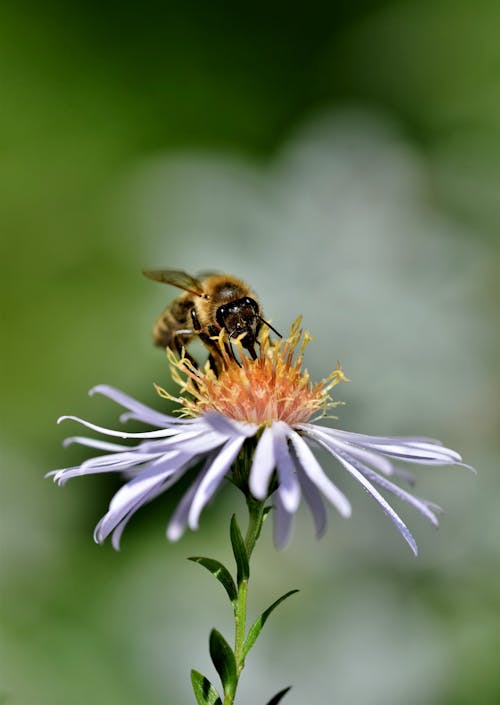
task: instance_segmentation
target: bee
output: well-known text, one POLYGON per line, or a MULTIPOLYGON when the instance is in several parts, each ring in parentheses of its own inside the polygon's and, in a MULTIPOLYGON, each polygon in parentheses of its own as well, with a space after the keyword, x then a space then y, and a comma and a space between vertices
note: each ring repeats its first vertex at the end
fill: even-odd
MULTIPOLYGON (((223 329, 229 340, 225 343, 230 356, 238 363, 230 340, 243 335, 241 343, 253 360, 257 358, 255 347, 258 342, 259 333, 263 324, 267 326, 277 335, 281 337, 278 331, 263 318, 261 307, 256 296, 246 283, 232 275, 220 273, 203 273, 197 278, 182 271, 155 269, 143 270, 143 274, 150 279, 178 287, 185 291, 166 307, 153 328, 153 343, 159 347, 174 349, 179 355, 196 335, 209 351, 210 364, 216 373, 220 372, 222 365, 221 352, 215 339, 223 329)), ((187 355, 192 362, 196 364, 191 356, 187 355)))

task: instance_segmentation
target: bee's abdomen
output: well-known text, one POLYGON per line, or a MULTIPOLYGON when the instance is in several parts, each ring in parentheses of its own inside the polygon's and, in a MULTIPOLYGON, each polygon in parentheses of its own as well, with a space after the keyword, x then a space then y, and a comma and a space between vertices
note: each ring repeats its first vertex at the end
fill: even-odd
POLYGON ((176 335, 178 330, 186 329, 190 329, 192 325, 190 314, 193 305, 192 301, 179 297, 170 304, 163 312, 153 328, 153 341, 155 345, 163 348, 167 347, 177 349, 186 343, 190 336, 182 336, 176 335))

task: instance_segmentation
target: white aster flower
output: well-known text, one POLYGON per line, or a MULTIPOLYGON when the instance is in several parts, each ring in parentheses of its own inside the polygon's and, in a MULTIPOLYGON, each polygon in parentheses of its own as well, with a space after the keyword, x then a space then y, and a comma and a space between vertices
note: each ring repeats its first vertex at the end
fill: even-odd
MULTIPOLYGON (((400 462, 424 465, 462 465, 460 454, 429 438, 371 436, 330 428, 317 422, 334 403, 328 393, 338 382, 347 380, 340 366, 325 380, 313 386, 306 370, 302 370, 303 350, 310 339, 307 332, 303 338, 299 320, 292 327, 289 338, 273 345, 264 334, 257 361, 242 355, 239 365, 226 355, 222 340, 220 349, 226 360, 226 367, 217 378, 208 366, 199 371, 185 358, 177 359, 172 352, 169 357, 174 379, 181 385, 181 395, 175 399, 181 406, 185 417, 175 418, 151 409, 112 387, 101 385, 90 391, 109 397, 127 410, 120 421, 135 419, 157 429, 136 434, 104 428, 73 416, 65 416, 58 420, 71 419, 103 435, 139 441, 135 446, 78 436, 66 439, 65 444, 77 443, 107 452, 79 465, 49 473, 61 485, 73 477, 108 472, 124 473, 128 481, 115 494, 105 515, 99 522, 94 533, 95 542, 102 543, 111 533, 113 546, 118 549, 124 526, 138 509, 174 485, 192 468, 199 465, 195 478, 175 509, 167 528, 167 539, 176 541, 187 528, 197 530, 201 513, 226 478, 231 477, 238 486, 258 500, 271 499, 274 510, 274 538, 279 548, 289 540, 293 517, 302 497, 310 508, 318 537, 324 533, 327 519, 324 497, 346 518, 352 514, 350 502, 333 480, 341 467, 358 481, 391 520, 416 555, 417 545, 407 526, 381 493, 381 490, 409 503, 436 527, 440 508, 435 504, 414 495, 393 482, 394 477, 413 485, 413 475, 394 464, 400 462), (336 461, 327 475, 313 453, 313 448, 323 448, 336 461), (249 459, 243 474, 240 469, 242 459, 249 459), (296 350, 302 338, 302 345, 298 356, 296 350)), ((157 386, 160 397, 173 398, 157 386)))

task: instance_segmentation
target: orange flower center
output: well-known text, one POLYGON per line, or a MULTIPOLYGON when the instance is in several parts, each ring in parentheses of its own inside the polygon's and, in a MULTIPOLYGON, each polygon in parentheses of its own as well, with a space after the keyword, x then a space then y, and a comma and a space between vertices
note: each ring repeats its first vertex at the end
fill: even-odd
POLYGON ((217 376, 207 363, 203 370, 195 368, 185 356, 178 359, 171 350, 167 349, 173 380, 181 386, 181 396, 175 397, 156 385, 158 392, 162 397, 177 401, 181 406, 181 414, 196 416, 205 412, 216 411, 234 420, 254 423, 260 425, 268 425, 275 421, 283 421, 290 425, 306 422, 316 413, 325 414, 326 410, 340 403, 332 401, 329 392, 339 381, 347 381, 339 362, 337 368, 324 380, 313 386, 307 370, 302 370, 303 354, 306 346, 311 339, 307 331, 303 334, 298 318, 292 326, 289 337, 276 343, 270 341, 268 329, 262 332, 260 343, 260 354, 256 360, 252 360, 243 352, 240 340, 232 341, 238 350, 239 364, 230 356, 222 332, 217 341, 223 363, 221 373, 217 376), (300 342, 300 351, 296 353, 300 342))

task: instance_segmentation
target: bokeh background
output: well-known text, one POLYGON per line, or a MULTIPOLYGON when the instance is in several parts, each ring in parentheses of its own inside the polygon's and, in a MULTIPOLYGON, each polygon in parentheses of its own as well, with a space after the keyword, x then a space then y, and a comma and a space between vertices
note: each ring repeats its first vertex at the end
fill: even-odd
POLYGON ((161 409, 151 383, 170 384, 165 357, 150 344, 150 326, 175 292, 140 277, 143 266, 226 270, 247 279, 261 296, 266 314, 282 332, 300 312, 315 338, 306 359, 313 378, 325 376, 340 358, 352 382, 339 388, 341 427, 367 433, 432 435, 459 451, 479 472, 477 479, 460 468, 420 469, 418 491, 447 509, 437 533, 407 506, 400 509, 419 541, 421 555, 415 560, 389 522, 361 491, 335 471, 354 504, 353 519, 344 522, 331 511, 328 535, 317 543, 306 511, 299 512, 292 545, 276 556, 268 526, 256 552, 251 617, 293 586, 302 590, 269 621, 241 682, 240 703, 263 703, 284 685, 294 684, 284 702, 317 705, 459 705, 500 702, 500 475, 498 470, 500 237, 500 6, 493 0, 355 0, 294 6, 283 2, 231 6, 220 2, 6 2, 0 5, 0 202, 2 341, 1 704, 15 705, 175 705, 193 702, 188 673, 193 666, 216 680, 206 645, 212 625, 230 634, 231 619, 222 591, 187 555, 210 555, 229 560, 227 530, 230 513, 244 509, 229 486, 203 515, 201 530, 169 546, 163 532, 176 495, 161 498, 135 517, 125 533, 120 553, 93 544, 91 533, 118 484, 106 477, 76 479, 60 490, 43 477, 46 471, 76 463, 85 456, 76 446, 62 450, 60 442, 76 428, 55 426, 57 416, 70 412, 110 426, 117 424, 118 407, 103 399, 86 397, 95 383, 110 383, 161 409))

